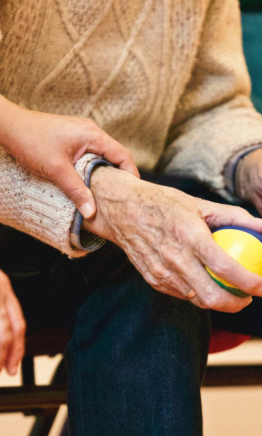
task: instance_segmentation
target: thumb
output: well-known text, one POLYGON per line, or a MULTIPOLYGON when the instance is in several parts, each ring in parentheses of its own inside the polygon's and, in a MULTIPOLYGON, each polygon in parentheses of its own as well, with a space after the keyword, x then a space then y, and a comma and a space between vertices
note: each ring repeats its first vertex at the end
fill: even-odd
POLYGON ((76 171, 74 167, 71 162, 64 162, 63 166, 63 170, 57 174, 54 183, 64 192, 67 197, 71 199, 84 218, 88 219, 94 216, 96 212, 96 206, 95 201, 93 195, 91 191, 85 184, 81 178, 76 171))

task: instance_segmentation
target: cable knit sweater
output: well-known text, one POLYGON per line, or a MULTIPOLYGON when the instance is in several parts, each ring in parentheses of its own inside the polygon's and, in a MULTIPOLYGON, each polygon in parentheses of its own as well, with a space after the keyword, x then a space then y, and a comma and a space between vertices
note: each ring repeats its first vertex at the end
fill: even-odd
MULTIPOLYGON (((262 142, 262 118, 254 110, 249 99, 250 83, 242 52, 239 8, 236 0, 5 0, 0 2, 0 91, 5 97, 22 106, 40 111, 93 118, 99 126, 132 151, 133 157, 140 168, 184 175, 197 179, 225 196, 223 172, 225 164, 237 150, 262 142)), ((68 236, 75 209, 72 203, 54 186, 29 174, 1 149, 0 162, 0 221, 32 235, 72 256, 84 255, 70 248, 68 236)), ((87 155, 78 162, 77 169, 82 176, 85 164, 91 156, 87 155)))

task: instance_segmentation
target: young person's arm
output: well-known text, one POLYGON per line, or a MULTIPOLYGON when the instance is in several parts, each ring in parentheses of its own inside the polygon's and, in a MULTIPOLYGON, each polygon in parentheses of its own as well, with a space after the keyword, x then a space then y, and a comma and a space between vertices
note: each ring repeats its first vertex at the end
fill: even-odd
POLYGON ((67 197, 71 199, 86 219, 95 214, 95 204, 91 192, 85 185, 75 170, 73 165, 87 152, 101 156, 123 169, 138 176, 138 172, 129 151, 99 128, 92 120, 74 117, 42 113, 22 108, 0 96, 0 144, 6 152, 12 155, 18 163, 33 174, 52 182, 62 190, 67 197))
POLYGON ((69 238, 70 229, 74 218, 76 205, 84 217, 88 218, 95 214, 95 202, 91 192, 83 182, 86 166, 96 155, 100 155, 120 168, 139 176, 129 151, 96 126, 92 120, 34 112, 20 107, 0 96, 0 222, 33 236, 71 256, 76 257, 86 255, 85 251, 72 248, 69 238))

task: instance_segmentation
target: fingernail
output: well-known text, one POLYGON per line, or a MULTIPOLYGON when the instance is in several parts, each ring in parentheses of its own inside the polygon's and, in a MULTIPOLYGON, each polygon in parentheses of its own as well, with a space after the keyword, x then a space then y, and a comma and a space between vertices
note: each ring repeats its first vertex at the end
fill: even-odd
POLYGON ((79 207, 79 210, 82 216, 86 219, 91 218, 94 214, 94 208, 90 205, 91 204, 87 202, 85 203, 79 207))

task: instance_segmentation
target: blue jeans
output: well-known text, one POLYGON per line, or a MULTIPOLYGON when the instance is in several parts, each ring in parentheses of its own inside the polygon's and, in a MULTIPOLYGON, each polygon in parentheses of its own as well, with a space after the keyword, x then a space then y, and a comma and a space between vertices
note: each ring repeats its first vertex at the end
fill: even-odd
POLYGON ((202 426, 200 388, 205 369, 209 340, 209 314, 187 302, 157 292, 148 285, 130 263, 126 260, 114 273, 89 296, 77 313, 74 324, 73 334, 66 351, 69 377, 69 422, 72 436, 149 436, 202 436, 202 426))
MULTIPOLYGON (((190 303, 157 292, 148 285, 128 260, 124 252, 110 242, 100 250, 82 259, 70 260, 64 255, 32 238, 7 227, 0 226, 0 267, 9 274, 15 290, 21 302, 29 325, 39 324, 68 327, 73 334, 65 352, 68 370, 69 418, 71 436, 202 436, 202 426, 200 388, 205 369, 208 350, 210 329, 210 316, 209 311, 199 309, 190 303)), ((143 175, 153 181, 177 187, 191 194, 214 199, 213 194, 191 182, 168 177, 155 177, 143 175)), ((224 328, 223 321, 218 316, 218 328, 224 328)), ((248 328, 248 314, 246 324, 248 328)))

